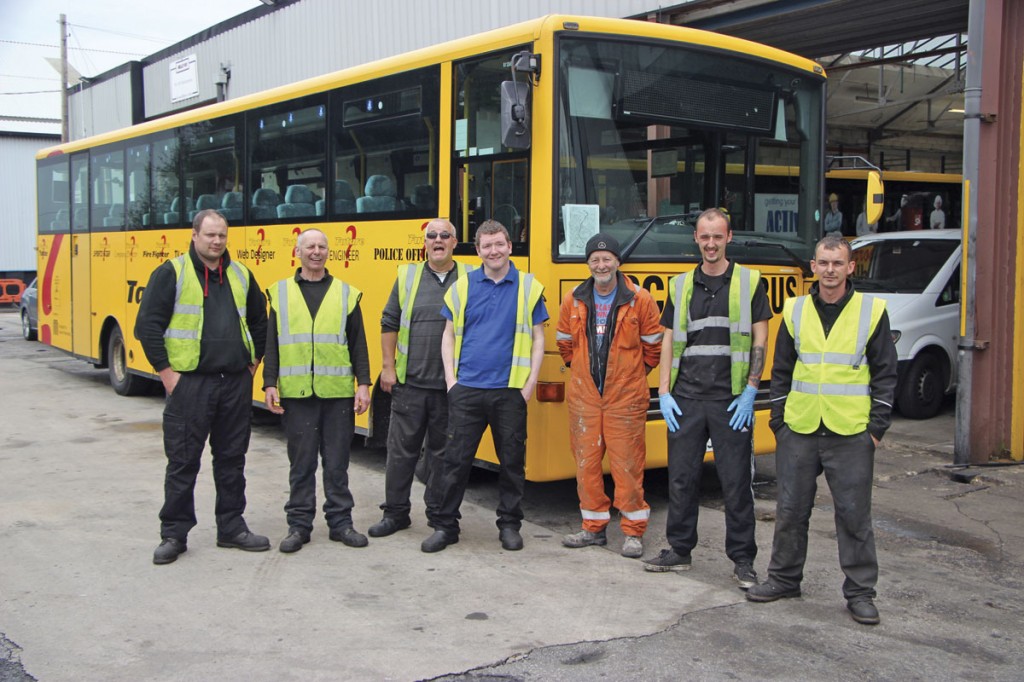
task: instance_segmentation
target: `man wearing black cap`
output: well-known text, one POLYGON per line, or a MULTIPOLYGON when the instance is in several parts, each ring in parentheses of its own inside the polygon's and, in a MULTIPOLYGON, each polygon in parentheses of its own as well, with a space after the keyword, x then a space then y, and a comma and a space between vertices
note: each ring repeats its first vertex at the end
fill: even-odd
POLYGON ((559 351, 571 374, 567 399, 570 416, 570 442, 577 465, 578 490, 583 530, 563 537, 563 546, 575 548, 607 544, 606 533, 612 502, 605 492, 602 461, 606 453, 615 487, 614 505, 619 511, 624 539, 621 555, 638 559, 643 553, 642 539, 651 511, 644 499, 643 476, 646 458, 645 429, 650 397, 646 376, 658 362, 663 334, 658 309, 650 294, 620 273, 620 246, 614 237, 599 232, 586 245, 586 260, 592 276, 564 296, 556 334, 559 351))

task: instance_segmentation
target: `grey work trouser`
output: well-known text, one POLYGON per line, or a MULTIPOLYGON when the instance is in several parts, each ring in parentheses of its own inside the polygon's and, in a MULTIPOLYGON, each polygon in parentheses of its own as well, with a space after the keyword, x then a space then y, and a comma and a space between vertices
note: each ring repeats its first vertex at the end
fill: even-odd
POLYGON ((843 585, 843 595, 848 600, 860 597, 874 597, 878 574, 877 558, 871 516, 874 443, 868 432, 848 436, 795 433, 785 424, 777 433, 776 471, 778 488, 776 522, 771 560, 768 567, 769 579, 786 589, 799 588, 802 579, 807 550, 809 521, 815 498, 818 474, 824 472, 833 500, 840 564, 846 578, 843 585))

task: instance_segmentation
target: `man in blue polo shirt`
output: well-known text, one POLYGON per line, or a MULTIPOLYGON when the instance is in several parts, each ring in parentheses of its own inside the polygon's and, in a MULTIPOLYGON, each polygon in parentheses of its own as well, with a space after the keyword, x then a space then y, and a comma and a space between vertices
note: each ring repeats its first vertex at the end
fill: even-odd
POLYGON ((441 313, 447 320, 441 347, 449 402, 448 444, 442 460, 430 473, 427 492, 437 505, 428 511, 429 524, 436 531, 421 543, 422 552, 438 552, 459 541, 459 512, 478 445, 487 426, 491 428, 500 468, 497 522, 501 547, 512 552, 523 548, 520 530, 523 515, 521 504, 525 480, 526 405, 535 388, 544 354, 543 324, 549 318, 543 298, 543 286, 529 273, 520 273, 510 261, 512 245, 507 229, 498 221, 487 220, 476 230, 475 246, 483 265, 448 289, 441 313))

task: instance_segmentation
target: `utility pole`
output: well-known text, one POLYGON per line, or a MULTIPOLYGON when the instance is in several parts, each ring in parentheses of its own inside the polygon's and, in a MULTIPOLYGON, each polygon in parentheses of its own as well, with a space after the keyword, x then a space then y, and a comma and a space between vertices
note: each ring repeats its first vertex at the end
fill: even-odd
POLYGON ((67 43, 66 14, 60 13, 60 38, 61 60, 61 104, 62 114, 61 118, 62 124, 62 142, 65 143, 69 141, 69 120, 67 86, 68 76, 67 43))

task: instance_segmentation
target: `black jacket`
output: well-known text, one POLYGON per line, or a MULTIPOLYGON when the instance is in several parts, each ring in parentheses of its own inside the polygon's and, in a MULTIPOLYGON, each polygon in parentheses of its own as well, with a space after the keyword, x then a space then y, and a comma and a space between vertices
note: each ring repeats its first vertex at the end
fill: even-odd
MULTIPOLYGON (((203 373, 236 372, 246 369, 250 363, 250 352, 242 336, 236 308, 228 279, 229 252, 225 250, 220 268, 208 269, 195 252, 194 245, 190 244, 189 256, 200 282, 206 287, 199 365, 194 372, 203 373)), ((170 366, 163 338, 174 309, 176 275, 172 263, 166 261, 155 269, 143 294, 135 327, 135 336, 141 343, 148 361, 158 372, 170 366)), ((256 361, 260 361, 264 354, 267 324, 266 299, 250 270, 246 319, 252 339, 256 361)))

